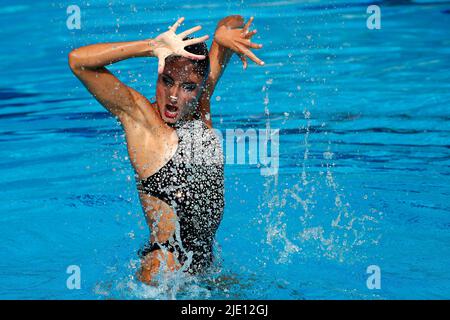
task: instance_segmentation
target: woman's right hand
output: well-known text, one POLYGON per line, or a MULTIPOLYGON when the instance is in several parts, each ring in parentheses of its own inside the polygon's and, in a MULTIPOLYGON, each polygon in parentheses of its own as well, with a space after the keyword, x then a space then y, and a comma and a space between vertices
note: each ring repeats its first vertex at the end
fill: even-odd
POLYGON ((201 29, 201 26, 197 26, 187 30, 178 34, 174 33, 184 20, 183 16, 167 31, 159 35, 154 39, 150 40, 150 45, 152 48, 153 55, 157 57, 159 61, 158 64, 158 72, 159 74, 163 72, 165 64, 165 59, 169 56, 173 54, 195 60, 201 60, 207 58, 203 55, 196 55, 189 52, 184 49, 187 46, 199 43, 206 41, 209 37, 208 34, 199 38, 190 39, 182 41, 185 37, 201 29))

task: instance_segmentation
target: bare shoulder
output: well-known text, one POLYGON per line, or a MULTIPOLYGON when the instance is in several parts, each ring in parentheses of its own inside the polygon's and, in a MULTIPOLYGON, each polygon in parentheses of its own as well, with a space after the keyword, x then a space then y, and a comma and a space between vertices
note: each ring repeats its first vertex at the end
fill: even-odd
POLYGON ((173 141, 171 136, 175 132, 161 118, 156 106, 151 103, 147 98, 137 91, 131 88, 130 89, 130 93, 134 102, 134 107, 132 112, 124 112, 119 118, 125 133, 128 145, 141 148, 145 145, 144 149, 151 148, 164 148, 166 143, 173 141))
POLYGON ((133 108, 124 112, 120 116, 119 114, 119 119, 124 127, 125 130, 139 127, 154 130, 161 128, 163 122, 158 113, 155 107, 153 107, 151 102, 143 95, 134 89, 129 87, 129 91, 134 102, 133 104, 133 108))

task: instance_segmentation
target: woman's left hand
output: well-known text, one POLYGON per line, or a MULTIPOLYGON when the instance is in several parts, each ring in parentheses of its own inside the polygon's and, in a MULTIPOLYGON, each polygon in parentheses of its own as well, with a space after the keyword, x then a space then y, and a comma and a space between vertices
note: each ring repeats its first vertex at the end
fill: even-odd
POLYGON ((238 54, 240 58, 243 63, 243 68, 246 69, 248 64, 247 61, 247 57, 256 63, 262 66, 265 63, 257 57, 250 49, 260 49, 263 45, 251 42, 251 37, 257 33, 257 30, 249 31, 250 26, 254 18, 252 16, 248 21, 243 28, 233 28, 228 24, 223 24, 218 27, 215 32, 214 39, 218 44, 231 50, 238 54))

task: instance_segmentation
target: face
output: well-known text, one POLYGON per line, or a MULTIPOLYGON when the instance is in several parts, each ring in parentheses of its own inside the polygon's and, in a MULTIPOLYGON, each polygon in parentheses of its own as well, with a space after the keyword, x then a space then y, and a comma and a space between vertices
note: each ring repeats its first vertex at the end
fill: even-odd
POLYGON ((157 105, 162 119, 167 123, 176 123, 178 120, 187 118, 192 114, 196 107, 196 102, 201 91, 202 77, 194 71, 193 64, 189 59, 183 58, 179 58, 166 62, 163 73, 159 75, 157 82, 156 97, 157 105))

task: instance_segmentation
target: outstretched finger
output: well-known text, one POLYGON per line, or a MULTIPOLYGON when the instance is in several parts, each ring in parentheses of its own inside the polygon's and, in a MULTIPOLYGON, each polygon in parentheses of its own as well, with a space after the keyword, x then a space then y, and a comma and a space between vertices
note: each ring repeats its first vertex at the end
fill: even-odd
POLYGON ((243 33, 243 35, 245 39, 249 39, 258 32, 257 31, 256 29, 254 30, 250 31, 252 32, 243 33))
POLYGON ((247 48, 242 45, 238 45, 238 48, 241 50, 242 54, 243 54, 249 58, 256 63, 260 65, 264 65, 264 62, 261 60, 252 52, 247 48))
POLYGON ((245 55, 240 54, 239 57, 241 60, 243 64, 243 68, 244 70, 247 68, 248 62, 247 64, 247 60, 245 56, 245 55))
POLYGON ((190 39, 185 41, 183 41, 183 45, 186 46, 187 46, 203 42, 209 39, 209 36, 207 35, 204 36, 199 38, 190 39))
POLYGON ((180 52, 180 55, 189 59, 196 60, 202 60, 206 58, 204 55, 197 55, 189 52, 185 50, 184 50, 180 52))
POLYGON ((182 32, 179 34, 178 35, 179 38, 183 39, 187 36, 197 31, 201 30, 202 27, 201 26, 197 26, 192 28, 191 28, 183 32, 182 32))
POLYGON ((240 43, 245 45, 246 46, 254 49, 258 49, 262 48, 262 45, 260 44, 254 43, 249 40, 245 39, 238 39, 237 41, 240 43))
POLYGON ((173 25, 168 29, 174 32, 176 32, 177 29, 181 24, 184 20, 184 17, 179 18, 177 21, 176 21, 174 25, 173 25))
POLYGON ((250 26, 254 19, 254 17, 250 17, 250 18, 245 25, 243 29, 244 34, 248 32, 250 26))

